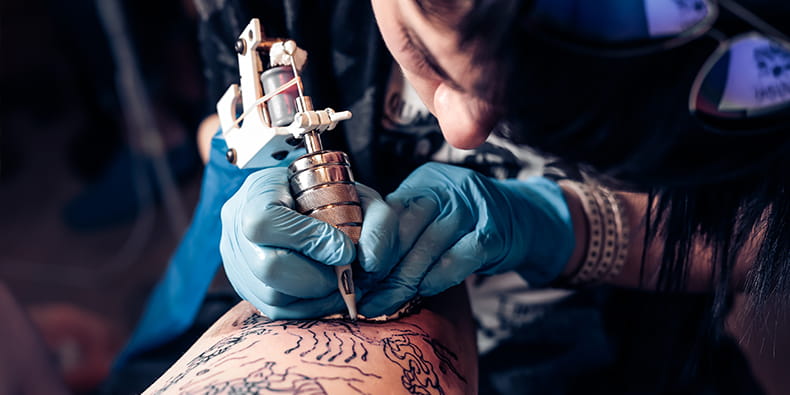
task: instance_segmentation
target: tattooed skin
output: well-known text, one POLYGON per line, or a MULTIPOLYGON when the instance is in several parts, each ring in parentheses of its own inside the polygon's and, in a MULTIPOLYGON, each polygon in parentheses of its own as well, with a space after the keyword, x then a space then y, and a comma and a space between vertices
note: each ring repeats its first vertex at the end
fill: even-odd
POLYGON ((354 323, 343 320, 271 320, 251 311, 245 311, 243 315, 237 315, 223 336, 211 336, 211 345, 192 357, 189 353, 156 383, 146 392, 154 394, 176 393, 181 394, 242 394, 265 393, 290 394, 357 394, 380 393, 369 389, 381 385, 387 386, 387 393, 440 394, 457 393, 459 388, 468 386, 467 379, 460 368, 458 355, 415 322, 401 321, 396 324, 354 323))

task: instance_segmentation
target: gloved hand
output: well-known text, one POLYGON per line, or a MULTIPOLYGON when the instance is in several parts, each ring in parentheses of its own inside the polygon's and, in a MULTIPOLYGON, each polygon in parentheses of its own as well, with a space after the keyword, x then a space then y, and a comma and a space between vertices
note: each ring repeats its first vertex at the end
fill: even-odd
POLYGON ((293 209, 294 202, 289 190, 286 168, 270 168, 251 174, 234 196, 230 198, 222 208, 222 232, 220 248, 227 277, 239 295, 272 319, 301 318, 314 318, 347 310, 338 289, 333 265, 346 265, 358 258, 360 265, 353 268, 357 297, 361 296, 370 284, 376 284, 390 271, 397 257, 397 232, 383 230, 397 229, 397 217, 377 192, 361 184, 357 184, 364 215, 362 233, 359 251, 345 234, 330 225, 299 213, 293 209))
POLYGON ((569 210, 559 186, 541 176, 522 181, 517 180, 497 181, 468 169, 437 163, 429 163, 415 170, 386 200, 398 214, 399 262, 392 272, 364 297, 359 305, 360 313, 367 316, 390 314, 416 295, 428 296, 437 294, 461 282, 470 274, 495 274, 515 270, 532 286, 545 285, 557 277, 562 271, 574 248, 575 239, 569 210))

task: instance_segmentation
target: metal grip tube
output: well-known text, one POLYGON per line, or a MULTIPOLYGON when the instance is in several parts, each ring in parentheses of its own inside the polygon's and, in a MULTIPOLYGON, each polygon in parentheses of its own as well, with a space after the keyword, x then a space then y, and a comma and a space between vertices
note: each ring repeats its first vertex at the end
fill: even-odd
POLYGON ((305 155, 295 160, 289 167, 289 182, 292 194, 295 199, 296 210, 301 213, 319 219, 336 227, 350 237, 354 243, 358 242, 361 230, 362 220, 362 213, 360 201, 354 182, 347 155, 339 151, 321 151, 305 155))
MULTIPOLYGON (((351 238, 354 244, 358 243, 363 219, 360 201, 354 182, 347 155, 339 151, 318 151, 309 153, 296 159, 289 167, 289 185, 295 200, 295 207, 298 212, 326 222, 337 228, 351 238)), ((354 285, 350 265, 335 267, 339 289, 349 312, 349 317, 355 321, 357 316, 354 285)))

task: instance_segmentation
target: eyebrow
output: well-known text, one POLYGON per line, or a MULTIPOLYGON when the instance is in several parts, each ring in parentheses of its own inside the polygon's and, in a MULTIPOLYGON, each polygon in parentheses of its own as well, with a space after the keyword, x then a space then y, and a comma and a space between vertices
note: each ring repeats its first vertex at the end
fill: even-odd
POLYGON ((409 42, 425 60, 426 65, 442 79, 452 88, 460 92, 467 92, 458 82, 451 78, 444 68, 441 67, 436 59, 410 27, 409 27, 402 23, 402 29, 409 42))

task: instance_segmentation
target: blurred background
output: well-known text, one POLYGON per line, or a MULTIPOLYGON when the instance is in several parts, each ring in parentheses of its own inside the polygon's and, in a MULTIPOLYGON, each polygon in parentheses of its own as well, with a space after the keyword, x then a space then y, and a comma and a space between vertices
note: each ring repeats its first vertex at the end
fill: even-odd
MULTIPOLYGON (((185 228, 198 197, 201 169, 195 144, 196 128, 207 109, 197 43, 197 14, 191 1, 115 1, 119 8, 97 9, 91 0, 29 2, 8 0, 0 3, 0 279, 23 308, 53 353, 72 392, 89 394, 103 378, 115 353, 119 350, 139 316, 147 296, 158 279, 185 228)), ((790 394, 790 328, 786 317, 773 328, 751 328, 740 320, 737 307, 730 321, 731 329, 748 355, 754 371, 770 394, 790 394)))
POLYGON ((191 1, 117 1, 119 8, 98 10, 90 0, 29 2, 12 0, 0 3, 0 265, 0 280, 28 313, 59 360, 71 389, 84 392, 94 387, 107 371, 108 365, 137 320, 147 295, 163 270, 188 221, 197 198, 202 167, 196 152, 195 131, 203 114, 205 99, 196 34, 196 12, 191 1), (147 105, 147 114, 139 115, 139 101, 147 105), (125 87, 118 90, 119 74, 125 87), (110 34, 122 35, 110 41, 110 34))

